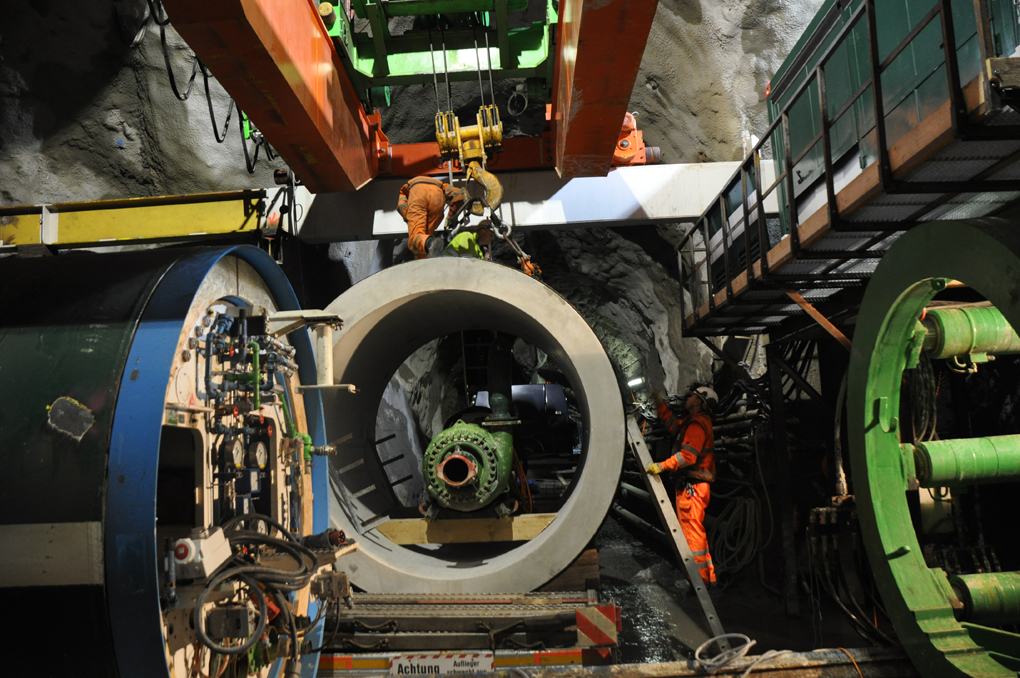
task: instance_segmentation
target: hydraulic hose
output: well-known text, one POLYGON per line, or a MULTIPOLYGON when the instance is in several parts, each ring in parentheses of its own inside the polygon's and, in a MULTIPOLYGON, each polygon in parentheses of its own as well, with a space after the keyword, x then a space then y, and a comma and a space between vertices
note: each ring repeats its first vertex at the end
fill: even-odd
POLYGON ((194 622, 200 641, 213 651, 224 654, 240 654, 250 649, 264 632, 267 615, 267 603, 262 588, 272 597, 284 615, 292 634, 292 652, 295 662, 298 657, 297 642, 297 626, 284 593, 300 590, 309 584, 314 573, 317 560, 315 554, 296 539, 278 522, 267 516, 259 514, 245 514, 226 520, 222 526, 235 553, 232 567, 227 567, 213 576, 196 599, 194 615, 194 622), (257 598, 259 609, 259 621, 255 631, 245 642, 237 646, 224 646, 211 639, 202 626, 201 613, 205 600, 211 591, 232 578, 246 584, 257 598), (240 555, 240 548, 247 545, 260 545, 269 546, 292 557, 297 564, 297 570, 287 570, 249 563, 240 555), (255 520, 261 521, 284 534, 286 539, 279 539, 257 532, 246 530, 231 530, 240 523, 255 520))
POLYGON ((268 613, 267 603, 263 592, 253 579, 231 568, 212 578, 196 599, 193 615, 194 628, 201 642, 215 652, 230 655, 235 655, 245 653, 258 642, 264 632, 268 613), (227 646, 221 645, 208 636, 201 618, 201 613, 207 596, 215 588, 224 582, 231 579, 236 579, 247 585, 249 589, 257 598, 259 611, 258 622, 254 631, 242 644, 235 646, 227 646))

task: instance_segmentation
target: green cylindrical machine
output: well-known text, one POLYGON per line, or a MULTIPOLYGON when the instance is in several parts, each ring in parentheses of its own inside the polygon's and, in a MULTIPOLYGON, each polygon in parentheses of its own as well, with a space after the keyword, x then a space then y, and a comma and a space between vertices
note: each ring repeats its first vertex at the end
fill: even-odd
POLYGON ((949 581, 963 605, 958 611, 958 618, 964 621, 986 624, 1014 623, 1020 619, 1020 572, 998 572, 955 576, 949 581))
POLYGON ((484 508, 492 503, 508 489, 513 461, 513 446, 512 437, 509 433, 501 431, 490 432, 480 426, 459 421, 433 438, 423 457, 423 468, 427 493, 439 506, 460 511, 471 511, 484 508))
MULTIPOLYGON (((969 355, 1016 353, 1020 346, 1014 327, 1020 327, 1020 297, 1015 290, 1015 271, 1020 270, 1020 230, 1015 223, 992 218, 966 221, 927 222, 900 237, 879 264, 867 288, 855 326, 847 392, 847 414, 855 499, 862 532, 878 591, 901 644, 920 674, 926 678, 958 676, 1016 678, 1020 655, 1020 636, 1004 629, 982 626, 1015 620, 1020 609, 1020 578, 1014 573, 985 572, 950 578, 942 568, 931 566, 912 520, 908 497, 918 486, 973 485, 1017 479, 1019 448, 1013 436, 976 437, 903 444, 911 429, 900 421, 905 369, 913 369, 922 350, 933 360, 969 355)), ((1009 515, 985 515, 985 520, 1010 519, 1009 515)))
POLYGON ((1020 338, 996 307, 971 307, 967 308, 939 309, 931 310, 926 313, 922 323, 928 332, 924 339, 923 349, 934 360, 975 353, 990 354, 1011 354, 1020 353, 1020 338))
POLYGON ((912 446, 917 479, 922 487, 932 487, 979 482, 1006 482, 1020 479, 1020 434, 990 437, 921 442, 912 446))

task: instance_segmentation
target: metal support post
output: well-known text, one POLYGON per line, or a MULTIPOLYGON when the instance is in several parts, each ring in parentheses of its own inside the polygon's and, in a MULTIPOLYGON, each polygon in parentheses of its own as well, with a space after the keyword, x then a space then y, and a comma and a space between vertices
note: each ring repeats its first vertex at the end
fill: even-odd
POLYGON ((799 293, 791 289, 781 288, 784 293, 786 294, 826 331, 835 338, 849 351, 851 350, 851 341, 823 315, 799 293))
POLYGON ((874 110, 876 141, 878 155, 879 185, 880 189, 884 191, 892 185, 893 181, 888 151, 884 115, 884 103, 882 99, 881 66, 877 33, 876 12, 876 0, 865 0, 869 56, 871 69, 871 78, 874 110))
POLYGON ((770 344, 765 347, 770 382, 771 402, 771 415, 776 476, 776 489, 784 566, 783 593, 787 615, 794 617, 799 616, 799 603, 797 591, 796 558, 790 479, 789 456, 782 382, 782 372, 774 360, 779 350, 778 345, 770 344))
POLYGON ((952 128, 955 138, 966 135, 969 120, 961 84, 958 64, 956 39, 952 16, 952 9, 950 0, 939 0, 939 9, 949 93, 952 128))
POLYGON ((783 140, 783 151, 786 164, 786 179, 785 183, 789 213, 789 231, 791 255, 795 259, 800 251, 799 221, 794 193, 794 172, 788 112, 784 110, 781 115, 781 125, 783 140))
POLYGON ((708 224, 708 218, 702 217, 702 228, 705 251, 705 258, 703 264, 706 270, 706 277, 708 296, 709 313, 715 310, 715 292, 716 294, 712 269, 710 239, 708 224))
POLYGON ((828 114, 825 72, 821 63, 816 70, 816 75, 819 98, 819 105, 823 152, 824 173, 827 203, 827 215, 830 229, 837 230, 839 222, 839 210, 834 187, 834 175, 830 131, 830 122, 828 114))
MULTIPOLYGON (((740 169, 741 180, 742 200, 744 233, 746 276, 749 287, 754 278, 753 265, 751 256, 750 223, 751 225, 748 203, 748 174, 745 160, 740 169)), ((761 204, 756 205, 756 214, 759 219, 761 216, 761 204)))
POLYGON ((733 298, 732 278, 730 268, 729 245, 729 232, 728 215, 725 203, 725 194, 720 194, 718 201, 721 218, 722 251, 726 290, 727 294, 727 302, 733 298))
POLYGON ((760 278, 763 282, 767 279, 769 271, 768 254, 770 247, 770 242, 764 208, 764 198, 762 190, 763 177, 761 173, 760 154, 755 151, 754 156, 755 186, 758 221, 759 243, 760 278))

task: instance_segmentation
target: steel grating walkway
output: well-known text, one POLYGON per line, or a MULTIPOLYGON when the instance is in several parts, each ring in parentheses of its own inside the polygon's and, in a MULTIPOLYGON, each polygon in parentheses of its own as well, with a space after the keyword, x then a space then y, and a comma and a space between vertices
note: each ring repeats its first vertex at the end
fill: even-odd
MULTIPOLYGON (((864 22, 872 39, 875 35, 875 0, 860 1, 844 26, 828 26, 838 34, 715 201, 681 242, 678 253, 683 287, 681 302, 687 336, 771 334, 775 338, 790 335, 814 323, 790 294, 791 290, 836 325, 852 323, 866 285, 882 256, 905 230, 928 221, 1001 215, 1020 200, 1020 116, 1004 100, 1012 91, 996 77, 1003 64, 1020 69, 1020 58, 982 60, 983 68, 962 85, 955 51, 942 45, 946 98, 890 144, 881 97, 869 97, 871 127, 851 149, 834 159, 830 133, 840 116, 850 111, 856 99, 867 93, 885 69, 929 23, 942 24, 943 34, 953 35, 948 0, 940 0, 883 63, 877 59, 877 47, 872 46, 870 77, 830 119, 828 106, 819 106, 820 131, 797 156, 790 149, 790 110, 809 89, 817 88, 818 101, 826 101, 825 65, 858 22, 864 22), (806 188, 794 184, 816 146, 821 148, 819 175, 806 188), (776 180, 768 187, 756 180, 769 156, 794 160, 778 163, 776 180), (763 257, 761 242, 770 244, 763 257), (792 209, 787 196, 795 195, 792 209)), ((978 30, 982 56, 990 54, 981 38, 987 31, 978 30)))

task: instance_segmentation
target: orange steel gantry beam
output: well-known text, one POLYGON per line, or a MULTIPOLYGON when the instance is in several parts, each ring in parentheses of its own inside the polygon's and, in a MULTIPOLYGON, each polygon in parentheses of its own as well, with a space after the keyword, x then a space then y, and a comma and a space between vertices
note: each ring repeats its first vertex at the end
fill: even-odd
POLYGON ((311 192, 349 191, 361 187, 375 175, 373 125, 363 108, 312 0, 162 0, 167 13, 179 33, 311 192))
MULTIPOLYGON (((356 190, 376 176, 407 176, 436 172, 437 143, 390 145, 380 126, 380 114, 367 115, 321 21, 314 0, 163 0, 168 15, 180 34, 312 193, 356 190)), ((603 0, 598 3, 564 0, 560 6, 552 115, 542 136, 531 139, 505 139, 504 151, 491 169, 496 171, 546 168, 554 164, 562 177, 603 176, 608 173, 658 0, 603 0)))
POLYGON ((607 175, 617 142, 659 0, 603 0, 596 2, 581 0, 563 0, 560 4, 554 89, 553 116, 556 134, 556 168, 561 176, 568 178, 607 175))

